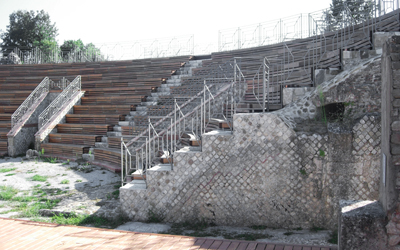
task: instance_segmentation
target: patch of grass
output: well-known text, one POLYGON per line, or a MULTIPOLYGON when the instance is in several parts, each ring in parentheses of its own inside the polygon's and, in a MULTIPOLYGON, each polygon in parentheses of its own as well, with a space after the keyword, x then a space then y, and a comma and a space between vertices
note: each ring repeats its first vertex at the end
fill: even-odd
POLYGON ((19 216, 22 217, 35 217, 39 216, 39 210, 42 209, 51 209, 57 205, 61 200, 60 199, 56 199, 52 200, 44 199, 44 201, 35 202, 34 204, 31 204, 22 210, 19 216))
POLYGON ((79 179, 77 180, 75 181, 77 182, 81 182, 83 181, 79 179))
POLYGON ((325 151, 321 149, 319 149, 319 156, 324 157, 325 155, 325 151))
POLYGON ((309 231, 314 232, 316 232, 321 231, 326 229, 320 227, 314 226, 312 228, 311 227, 309 231))
POLYGON ((301 169, 299 170, 301 175, 306 176, 307 174, 307 173, 305 169, 301 169))
POLYGON ((123 217, 119 217, 119 218, 115 220, 111 220, 106 218, 94 215, 72 214, 68 215, 60 214, 61 215, 56 215, 51 218, 51 222, 59 224, 68 225, 78 225, 76 226, 92 225, 95 227, 101 227, 114 228, 128 221, 127 220, 127 219, 123 217))
POLYGON ((231 233, 229 234, 223 234, 223 237, 226 239, 246 240, 247 241, 254 241, 258 239, 269 238, 272 236, 267 234, 251 233, 243 233, 239 234, 231 233))
POLYGON ((6 186, 0 186, 0 200, 11 200, 18 192, 18 190, 12 187, 6 186))
POLYGON ((61 181, 61 184, 69 184, 69 180, 64 179, 64 180, 61 181))
POLYGON ((267 226, 261 225, 254 225, 249 227, 255 230, 263 230, 267 229, 267 226))
POLYGON ((165 218, 165 214, 164 216, 161 212, 154 211, 151 209, 149 209, 147 215, 147 222, 150 223, 158 223, 162 222, 165 218))
POLYGON ((45 162, 54 163, 52 164, 57 163, 58 163, 58 159, 55 157, 47 157, 49 158, 44 158, 43 161, 45 162))
POLYGON ((328 239, 328 243, 334 244, 338 244, 338 232, 339 231, 335 230, 330 234, 330 238, 328 239))
POLYGON ((46 176, 34 175, 35 176, 31 177, 31 180, 34 181, 46 182, 47 181, 47 177, 46 176))
POLYGON ((1 170, 0 168, 0 173, 4 173, 16 170, 16 168, 2 168, 1 170))
POLYGON ((4 175, 6 176, 12 176, 16 174, 14 173, 10 173, 8 174, 4 175))

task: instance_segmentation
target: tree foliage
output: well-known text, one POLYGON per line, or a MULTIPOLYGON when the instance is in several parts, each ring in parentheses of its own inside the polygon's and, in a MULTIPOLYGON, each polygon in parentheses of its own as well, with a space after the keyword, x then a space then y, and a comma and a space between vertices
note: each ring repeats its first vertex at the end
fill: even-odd
POLYGON ((44 52, 48 51, 57 46, 56 38, 58 33, 55 23, 51 23, 50 17, 48 13, 44 12, 44 10, 33 12, 35 11, 24 11, 20 10, 10 14, 9 19, 10 22, 6 31, 1 33, 2 43, 0 45, 3 51, 7 51, 11 50, 15 47, 19 47, 21 49, 31 49, 38 46, 44 52))
POLYGON ((81 39, 77 39, 79 40, 70 40, 64 41, 64 42, 60 47, 63 57, 64 58, 68 57, 69 56, 75 56, 84 57, 88 60, 95 61, 97 61, 102 58, 101 52, 100 49, 96 48, 94 44, 90 43, 85 45, 81 39))
POLYGON ((373 17, 374 11, 377 6, 374 0, 332 0, 330 7, 325 13, 325 18, 327 25, 327 30, 336 30, 348 25, 348 24, 353 25, 361 23, 370 18, 373 17))

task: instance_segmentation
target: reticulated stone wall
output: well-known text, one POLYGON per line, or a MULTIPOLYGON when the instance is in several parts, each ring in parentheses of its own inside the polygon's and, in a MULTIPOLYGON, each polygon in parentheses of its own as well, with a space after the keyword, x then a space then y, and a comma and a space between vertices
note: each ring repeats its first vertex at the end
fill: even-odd
POLYGON ((221 225, 264 225, 272 227, 303 228, 315 226, 333 229, 337 226, 339 204, 339 200, 375 200, 379 198, 380 146, 381 130, 380 103, 380 92, 381 78, 379 58, 374 58, 349 71, 343 72, 330 81, 280 111, 264 114, 238 114, 234 116, 233 133, 219 132, 211 132, 202 136, 202 152, 182 150, 174 154, 174 166, 172 171, 147 171, 147 190, 137 190, 127 187, 121 188, 120 194, 123 210, 133 220, 146 220, 150 210, 171 222, 180 222, 189 220, 202 219, 221 225), (323 104, 347 102, 345 116, 341 121, 322 122, 319 114, 323 104))
POLYGON ((355 124, 353 132, 345 135, 330 133, 324 135, 314 134, 298 134, 274 114, 244 114, 234 116, 235 133, 231 134, 217 134, 209 133, 203 136, 203 152, 179 152, 175 154, 173 172, 147 172, 147 190, 121 190, 121 199, 124 211, 134 220, 146 220, 149 210, 162 214, 166 221, 179 222, 196 219, 203 219, 221 225, 265 225, 273 227, 307 227, 318 226, 332 229, 337 223, 337 208, 340 199, 377 199, 379 195, 379 168, 380 116, 366 115, 355 124), (337 149, 343 144, 345 139, 349 148, 337 149), (345 156, 341 150, 346 150, 345 156))

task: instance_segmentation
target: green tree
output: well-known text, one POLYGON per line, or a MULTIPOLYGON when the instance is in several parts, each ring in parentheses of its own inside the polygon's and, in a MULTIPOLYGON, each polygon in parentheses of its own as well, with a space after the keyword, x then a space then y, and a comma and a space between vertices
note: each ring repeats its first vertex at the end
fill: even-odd
POLYGON ((56 38, 58 33, 55 23, 51 23, 49 14, 43 10, 34 12, 35 11, 23 11, 19 10, 10 14, 9 19, 10 22, 6 31, 1 33, 1 39, 3 40, 0 46, 2 50, 5 54, 9 53, 14 47, 18 47, 21 49, 26 49, 28 50, 38 46, 44 53, 48 53, 58 47, 57 46, 56 38))
POLYGON ((60 47, 64 60, 69 60, 68 56, 69 57, 75 58, 71 61, 95 61, 104 60, 104 59, 101 53, 100 49, 96 48, 94 44, 90 43, 85 45, 84 44, 81 39, 77 39, 79 40, 70 40, 64 41, 64 42, 60 47))
POLYGON ((325 19, 327 25, 326 30, 336 30, 344 27, 348 25, 353 25, 361 23, 368 19, 373 17, 374 11, 377 6, 374 0, 332 0, 332 4, 331 4, 329 9, 324 13, 325 19))

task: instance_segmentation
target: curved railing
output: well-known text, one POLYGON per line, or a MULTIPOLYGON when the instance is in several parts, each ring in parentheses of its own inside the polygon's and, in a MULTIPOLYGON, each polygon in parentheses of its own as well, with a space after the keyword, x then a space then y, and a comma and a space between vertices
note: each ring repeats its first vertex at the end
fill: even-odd
POLYGON ((46 76, 42 81, 26 99, 13 114, 11 118, 11 126, 14 127, 21 119, 24 114, 28 112, 33 105, 37 102, 44 93, 48 93, 50 89, 50 79, 46 76))
POLYGON ((38 128, 40 129, 48 123, 54 115, 60 111, 64 106, 64 104, 70 100, 71 100, 75 93, 80 92, 81 90, 81 76, 77 76, 63 91, 63 92, 59 94, 57 98, 40 114, 38 128))
MULTIPOLYGON (((220 30, 218 36, 218 52, 227 51, 273 44, 311 37, 321 35, 327 32, 332 32, 364 22, 370 22, 379 25, 379 18, 392 11, 399 9, 399 0, 374 0, 370 5, 365 8, 356 8, 358 1, 361 7, 368 3, 362 0, 349 1, 348 4, 346 0, 342 5, 338 5, 336 9, 330 8, 304 14, 300 14, 260 23, 256 24, 220 30)), ((169 38, 163 38, 148 40, 141 40, 129 42, 117 42, 113 43, 95 44, 98 50, 84 54, 72 50, 67 56, 57 48, 46 54, 35 48, 22 53, 15 50, 12 58, 15 62, 22 61, 26 64, 72 62, 133 59, 146 58, 152 58, 195 54, 195 45, 198 47, 194 40, 194 35, 169 38)), ((202 48, 201 51, 196 51, 196 54, 206 54, 215 52, 213 46, 207 45, 209 48, 202 48)), ((372 31, 377 30, 373 28, 372 31)))

